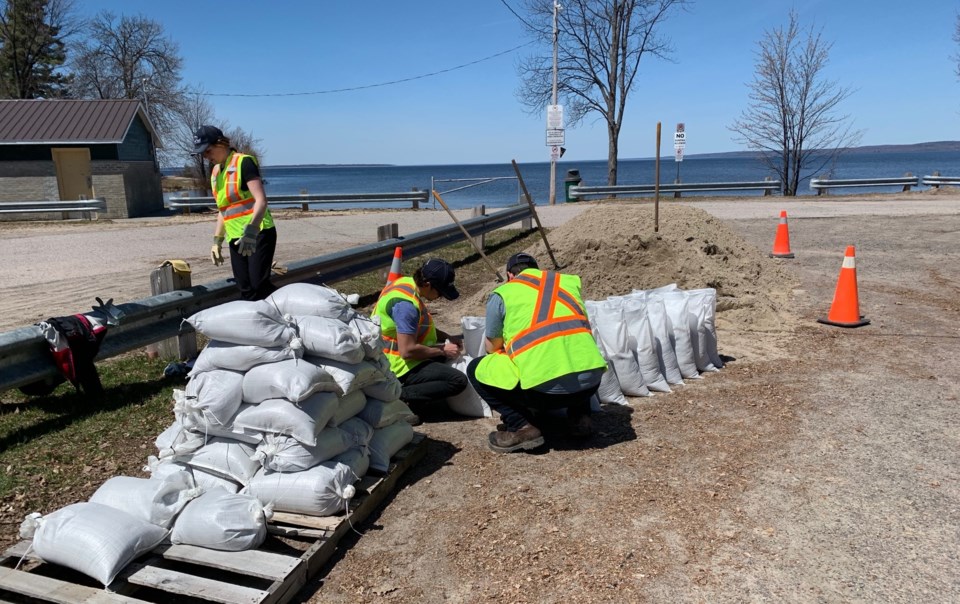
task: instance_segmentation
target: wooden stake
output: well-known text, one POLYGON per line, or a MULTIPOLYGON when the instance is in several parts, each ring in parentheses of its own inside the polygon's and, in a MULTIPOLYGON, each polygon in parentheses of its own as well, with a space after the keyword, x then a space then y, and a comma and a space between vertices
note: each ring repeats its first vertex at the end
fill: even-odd
POLYGON ((478 253, 495 274, 498 282, 502 282, 505 280, 477 244, 473 237, 469 233, 462 224, 456 217, 444 201, 436 190, 432 190, 432 193, 435 198, 446 211, 478 253))
POLYGON ((516 160, 511 160, 514 169, 525 198, 529 206, 547 250, 549 256, 554 266, 554 270, 560 270, 561 267, 554 256, 547 239, 545 231, 540 221, 531 197, 526 187, 520 172, 516 160))

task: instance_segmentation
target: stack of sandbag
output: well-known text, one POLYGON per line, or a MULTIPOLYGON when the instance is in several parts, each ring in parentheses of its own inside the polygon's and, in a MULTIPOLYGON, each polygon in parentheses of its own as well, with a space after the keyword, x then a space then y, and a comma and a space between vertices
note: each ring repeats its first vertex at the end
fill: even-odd
POLYGON ((280 289, 261 302, 233 302, 197 313, 187 321, 211 340, 194 364, 185 391, 175 391, 174 422, 157 440, 158 454, 148 465, 154 475, 187 468, 201 487, 249 493, 274 510, 315 515, 328 515, 343 510, 354 493, 352 484, 370 469, 386 472, 390 457, 413 438, 412 427, 404 420, 413 414, 399 398, 401 388, 385 357, 378 324, 355 312, 336 290, 311 284, 293 284, 280 289), (374 426, 357 416, 365 415, 373 420, 374 426))
POLYGON ((599 347, 608 364, 608 371, 604 374, 598 394, 600 402, 626 404, 626 396, 649 396, 654 392, 670 393, 672 386, 684 385, 684 379, 699 379, 704 372, 718 371, 723 365, 718 352, 715 323, 716 289, 680 290, 675 283, 667 286, 651 290, 634 290, 625 296, 613 296, 603 301, 586 301, 587 312, 599 347))

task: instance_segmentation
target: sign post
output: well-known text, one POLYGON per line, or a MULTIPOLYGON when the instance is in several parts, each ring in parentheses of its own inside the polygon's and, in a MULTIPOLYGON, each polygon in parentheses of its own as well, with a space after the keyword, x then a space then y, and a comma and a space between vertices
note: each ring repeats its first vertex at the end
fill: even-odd
MULTIPOLYGON (((685 135, 685 123, 677 123, 674 139, 675 159, 677 170, 675 184, 680 184, 680 164, 682 164, 686 140, 685 135)), ((674 198, 679 198, 680 196, 679 192, 675 192, 674 198)))
POLYGON ((549 201, 550 205, 554 205, 556 201, 556 163, 559 159, 560 155, 560 149, 565 143, 565 132, 563 122, 563 105, 553 104, 547 106, 546 144, 550 149, 550 161, 551 165, 550 174, 550 192, 549 201))

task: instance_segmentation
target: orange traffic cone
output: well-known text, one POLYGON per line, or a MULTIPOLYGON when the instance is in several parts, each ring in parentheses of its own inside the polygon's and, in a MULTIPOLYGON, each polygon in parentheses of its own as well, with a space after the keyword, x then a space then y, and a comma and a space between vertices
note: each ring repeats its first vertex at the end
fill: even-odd
POLYGON ((769 257, 780 258, 795 258, 794 254, 790 250, 789 234, 786 211, 780 211, 780 217, 772 252, 769 257))
POLYGON ((394 255, 389 273, 387 277, 387 286, 391 283, 402 276, 402 248, 398 245, 395 249, 394 255))
POLYGON ((826 319, 818 319, 819 323, 843 327, 857 327, 869 324, 869 320, 859 314, 859 307, 855 261, 855 246, 847 246, 839 277, 832 306, 826 319))

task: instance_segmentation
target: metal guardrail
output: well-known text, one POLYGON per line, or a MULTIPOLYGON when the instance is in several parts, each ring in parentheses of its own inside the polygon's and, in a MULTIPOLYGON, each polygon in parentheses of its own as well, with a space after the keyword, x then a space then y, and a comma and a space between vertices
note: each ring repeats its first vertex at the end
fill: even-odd
POLYGON ((960 186, 960 176, 942 176, 934 174, 936 175, 926 175, 922 177, 922 184, 928 186, 936 187, 943 186, 960 186))
POLYGON ((106 200, 102 196, 94 199, 37 201, 8 201, 0 202, 0 213, 31 213, 54 212, 106 212, 106 200))
POLYGON ((846 179, 810 179, 810 188, 816 190, 818 195, 822 195, 826 191, 832 188, 861 187, 894 186, 901 186, 903 191, 909 191, 911 187, 919 186, 919 177, 915 176, 905 176, 904 177, 882 178, 846 179))
MULTIPOLYGON (((662 194, 673 193, 709 191, 733 191, 762 190, 766 194, 781 190, 781 182, 776 180, 766 180, 764 181, 728 182, 712 183, 677 183, 661 184, 658 189, 662 194)), ((575 199, 590 196, 635 195, 654 194, 657 187, 653 184, 636 184, 634 185, 583 186, 582 185, 570 187, 570 196, 575 199)))
MULTIPOLYGON (((429 191, 411 191, 409 192, 363 193, 300 194, 296 195, 268 195, 268 199, 272 204, 279 203, 300 203, 305 211, 312 204, 355 203, 381 203, 404 202, 411 203, 413 209, 419 209, 419 204, 429 201, 429 191)), ((216 208, 216 202, 214 197, 189 197, 185 198, 171 198, 166 202, 170 208, 188 211, 197 208, 216 208)))
MULTIPOLYGON (((182 324, 183 319, 199 311, 240 297, 232 279, 194 286, 187 290, 171 292, 115 306, 125 314, 119 325, 110 329, 100 348, 98 359, 105 359, 173 337, 192 328, 182 324)), ((405 257, 412 258, 463 240, 465 236, 457 225, 453 224, 289 264, 285 275, 273 275, 272 280, 278 286, 302 281, 331 283, 389 266, 396 246, 402 245, 405 257)), ((0 392, 38 381, 57 372, 50 356, 48 346, 36 325, 0 334, 0 392)), ((461 223, 471 236, 477 236, 532 217, 531 207, 525 204, 488 215, 465 220, 461 223)))

